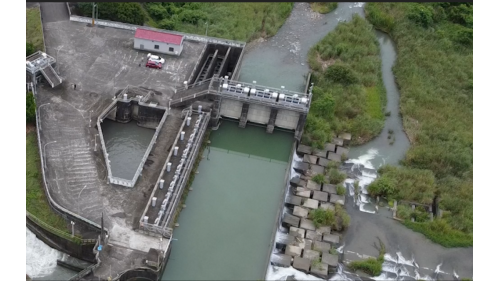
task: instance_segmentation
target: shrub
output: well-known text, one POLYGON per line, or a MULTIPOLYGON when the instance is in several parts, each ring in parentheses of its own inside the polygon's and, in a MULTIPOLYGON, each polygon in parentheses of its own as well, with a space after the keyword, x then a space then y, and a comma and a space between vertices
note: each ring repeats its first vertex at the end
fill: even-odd
POLYGON ((322 174, 316 174, 316 175, 312 177, 312 180, 317 183, 320 184, 325 183, 326 181, 325 176, 322 174))
POLYGON ((347 194, 346 193, 346 189, 343 185, 339 184, 338 186, 337 184, 336 190, 337 194, 342 196, 343 195, 347 194))
POLYGON ((34 53, 35 53, 35 48, 33 44, 31 43, 26 43, 26 56, 28 56, 34 53))
MULTIPOLYGON (((140 3, 136 2, 98 2, 98 8, 99 18, 108 20, 134 24, 139 25, 143 25, 146 19, 146 15, 140 3)), ((92 2, 80 2, 76 4, 78 9, 84 16, 91 17, 92 15, 92 2)))
POLYGON ((344 85, 344 86, 357 83, 359 82, 359 80, 356 74, 349 66, 344 64, 337 63, 328 67, 325 73, 325 77, 336 83, 339 83, 344 85))
POLYGON ((36 121, 36 106, 34 97, 32 92, 27 92, 26 95, 26 123, 33 123, 33 125, 36 121))
POLYGON ((424 5, 419 4, 415 4, 410 10, 408 14, 408 18, 417 24, 425 28, 429 27, 432 24, 433 12, 430 8, 424 5))
POLYGON ((334 225, 335 221, 335 214, 332 210, 319 208, 319 209, 312 210, 309 214, 309 217, 313 222, 316 228, 320 227, 321 226, 329 226, 334 225))
POLYGON ((328 174, 329 179, 331 184, 337 184, 341 183, 346 179, 346 175, 343 173, 342 173, 336 169, 331 169, 328 174))
POLYGON ((168 19, 163 19, 158 23, 158 27, 162 29, 171 30, 175 30, 176 24, 176 22, 168 19))

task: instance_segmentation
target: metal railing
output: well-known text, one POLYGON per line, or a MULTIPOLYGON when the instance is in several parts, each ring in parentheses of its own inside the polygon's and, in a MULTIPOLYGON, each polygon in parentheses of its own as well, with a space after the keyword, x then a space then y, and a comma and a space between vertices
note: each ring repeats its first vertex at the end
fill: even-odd
POLYGON ((82 239, 81 237, 75 236, 54 227, 44 222, 40 219, 32 214, 30 212, 26 211, 26 216, 34 223, 45 230, 59 237, 75 243, 79 245, 86 245, 95 243, 97 241, 94 239, 82 239))
POLYGON ((96 269, 101 265, 101 261, 99 257, 99 253, 100 253, 97 249, 99 245, 100 237, 100 235, 99 235, 94 247, 93 252, 96 253, 95 255, 97 262, 96 264, 92 264, 69 279, 68 281, 75 281, 83 279, 86 276, 92 272, 96 269))
POLYGON ((26 68, 29 73, 34 74, 42 69, 47 66, 52 64, 56 62, 56 60, 51 56, 41 51, 38 51, 27 57, 26 58, 26 68))

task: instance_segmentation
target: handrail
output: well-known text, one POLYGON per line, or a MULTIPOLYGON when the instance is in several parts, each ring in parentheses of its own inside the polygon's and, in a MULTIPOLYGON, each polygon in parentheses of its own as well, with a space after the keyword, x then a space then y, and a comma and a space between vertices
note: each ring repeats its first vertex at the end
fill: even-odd
POLYGON ((54 227, 44 222, 40 219, 32 214, 30 212, 26 211, 26 215, 29 219, 42 228, 49 232, 62 238, 70 241, 80 245, 85 245, 94 243, 98 240, 92 239, 84 239, 77 236, 73 236, 68 233, 54 227))

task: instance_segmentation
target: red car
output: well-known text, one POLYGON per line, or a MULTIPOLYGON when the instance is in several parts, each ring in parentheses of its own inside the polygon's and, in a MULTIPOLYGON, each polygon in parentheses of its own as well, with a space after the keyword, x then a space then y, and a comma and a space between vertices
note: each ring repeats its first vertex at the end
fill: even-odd
POLYGON ((160 69, 162 69, 162 64, 159 62, 157 62, 149 60, 146 64, 146 67, 160 69))

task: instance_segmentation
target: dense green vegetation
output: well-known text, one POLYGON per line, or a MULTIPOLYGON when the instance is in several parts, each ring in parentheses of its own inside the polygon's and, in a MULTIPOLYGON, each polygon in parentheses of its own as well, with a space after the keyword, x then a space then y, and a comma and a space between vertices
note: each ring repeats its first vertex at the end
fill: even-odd
POLYGON ((44 51, 43 34, 41 21, 40 14, 40 10, 37 6, 36 8, 27 8, 26 11, 26 54, 27 56, 37 51, 44 51))
POLYGON ((42 174, 40 166, 41 164, 39 154, 36 132, 32 131, 26 135, 26 210, 48 225, 63 231, 68 232, 65 220, 51 209, 47 201, 47 199, 43 189, 42 180, 42 174))
POLYGON ((323 14, 329 13, 337 8, 338 4, 337 2, 311 2, 311 9, 316 12, 323 14))
POLYGON ((316 228, 323 226, 331 226, 332 230, 341 231, 345 229, 349 226, 350 222, 350 218, 345 209, 339 204, 335 204, 334 210, 320 208, 313 210, 309 213, 309 217, 313 222, 316 228))
POLYGON ((385 89, 382 82, 381 73, 381 62, 379 52, 378 42, 370 24, 356 14, 350 22, 339 24, 335 30, 331 32, 309 51, 308 60, 310 66, 313 71, 312 79, 314 83, 312 104, 308 115, 303 138, 303 142, 317 148, 322 148, 325 142, 330 141, 335 132, 349 132, 353 135, 352 145, 363 143, 379 134, 383 127, 384 121, 384 107, 386 99, 385 89))
POLYGON ((36 107, 34 97, 32 92, 27 92, 26 95, 26 123, 30 123, 34 124, 36 121, 36 107))
POLYGON ((385 246, 379 239, 379 246, 377 247, 379 251, 379 256, 376 258, 369 258, 364 260, 349 262, 348 267, 356 271, 356 270, 360 270, 371 275, 372 276, 378 276, 381 274, 382 270, 382 265, 384 261, 385 250, 385 246))
POLYGON ((386 194, 406 199, 429 203, 434 194, 440 199, 439 207, 445 211, 442 219, 431 222, 405 222, 407 226, 426 235, 430 239, 447 247, 472 246, 473 222, 473 53, 472 45, 473 33, 473 3, 368 3, 365 8, 368 20, 376 27, 389 33, 396 43, 398 58, 393 69, 401 94, 401 113, 403 117, 403 125, 411 143, 411 147, 402 163, 404 167, 396 169, 391 169, 369 187, 374 194, 386 194), (409 190, 403 191, 402 182, 409 190))
MULTIPOLYGON (((152 2, 138 3, 134 2, 122 3, 110 3, 100 2, 99 7, 99 18, 116 21, 141 25, 145 24, 153 27, 202 35, 206 33, 210 36, 235 40, 248 41, 262 37, 268 37, 274 35, 283 24, 291 12, 294 3, 277 2, 273 3, 211 2, 152 2)), ((77 4, 77 13, 87 16, 92 16, 92 3, 82 2, 77 4)))

